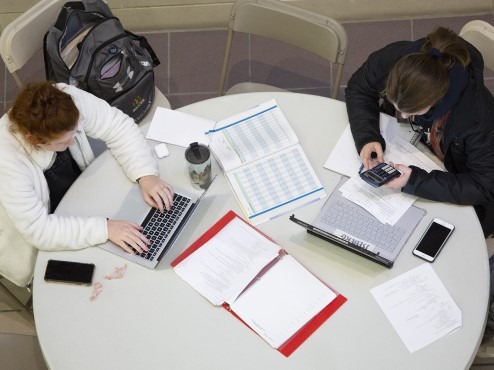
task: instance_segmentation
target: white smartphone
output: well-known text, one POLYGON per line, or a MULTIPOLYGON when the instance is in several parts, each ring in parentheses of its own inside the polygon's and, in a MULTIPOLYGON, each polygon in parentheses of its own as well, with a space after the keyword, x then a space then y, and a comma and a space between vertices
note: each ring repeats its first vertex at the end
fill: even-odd
POLYGON ((445 244, 447 240, 452 233, 454 229, 453 225, 438 218, 434 218, 422 237, 413 251, 413 254, 429 262, 433 262, 436 258, 445 244))

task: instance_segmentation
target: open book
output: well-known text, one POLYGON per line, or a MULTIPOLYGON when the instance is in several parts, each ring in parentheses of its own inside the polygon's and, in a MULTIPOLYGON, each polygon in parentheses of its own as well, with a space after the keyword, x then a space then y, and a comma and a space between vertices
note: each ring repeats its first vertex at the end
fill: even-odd
POLYGON ((271 100, 247 111, 217 122, 215 129, 209 131, 210 139, 210 147, 224 171, 229 182, 239 202, 250 222, 255 225, 273 218, 310 202, 326 196, 323 186, 317 177, 298 141, 298 138, 275 100, 271 100))
POLYGON ((288 356, 346 301, 345 297, 336 293, 312 274, 274 242, 235 214, 231 210, 176 259, 172 264, 177 274, 213 304, 222 306, 231 312, 282 354, 288 356))

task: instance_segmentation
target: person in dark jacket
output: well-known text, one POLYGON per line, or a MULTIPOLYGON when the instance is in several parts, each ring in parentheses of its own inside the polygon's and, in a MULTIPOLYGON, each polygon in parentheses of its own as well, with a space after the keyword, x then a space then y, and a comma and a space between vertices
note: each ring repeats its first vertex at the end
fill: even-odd
POLYGON ((384 112, 409 121, 425 132, 430 140, 430 148, 444 163, 447 172, 436 170, 429 172, 414 166, 394 165, 403 175, 387 183, 387 187, 400 188, 403 192, 436 201, 474 206, 485 235, 494 234, 494 98, 484 85, 483 76, 483 59, 478 50, 447 28, 439 27, 425 38, 414 41, 401 41, 393 43, 371 54, 368 59, 352 76, 345 91, 347 108, 351 129, 357 150, 366 169, 373 167, 377 163, 383 161, 383 153, 386 144, 379 130, 379 113, 384 112))

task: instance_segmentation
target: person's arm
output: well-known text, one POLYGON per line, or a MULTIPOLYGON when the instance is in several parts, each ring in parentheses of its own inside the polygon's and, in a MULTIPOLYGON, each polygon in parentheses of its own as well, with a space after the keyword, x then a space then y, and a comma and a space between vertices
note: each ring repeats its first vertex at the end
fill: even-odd
POLYGON ((350 125, 357 151, 361 156, 365 165, 367 160, 370 161, 369 155, 373 152, 378 160, 382 161, 382 153, 385 149, 385 142, 380 132, 379 119, 380 111, 379 106, 379 102, 386 85, 386 80, 390 70, 400 57, 402 48, 410 43, 406 42, 397 42, 375 52, 370 55, 366 61, 352 76, 345 91, 345 98, 350 125), (371 142, 371 146, 364 147, 371 142))
POLYGON ((9 154, 3 151, 2 159, 0 161, 0 203, 3 210, 2 214, 9 218, 15 228, 24 239, 36 248, 44 250, 56 250, 79 249, 105 242, 108 238, 105 217, 88 217, 60 216, 49 214, 48 207, 49 194, 42 178, 43 174, 28 158, 20 153, 9 154))
POLYGON ((138 126, 136 125, 134 120, 118 109, 110 106, 107 102, 91 94, 71 86, 65 86, 63 90, 71 95, 80 113, 80 117, 79 124, 82 125, 86 135, 104 141, 112 154, 125 172, 128 178, 134 181, 141 177, 149 175, 153 175, 157 176, 159 173, 157 162, 153 156, 151 150, 138 126))
MULTIPOLYGON (((429 173, 422 169, 414 166, 406 167, 409 172, 407 180, 402 189, 403 192, 436 201, 465 205, 476 205, 494 201, 494 131, 487 135, 479 133, 469 136, 463 145, 468 151, 466 158, 466 165, 469 172, 457 174, 435 170, 429 173)), ((398 182, 399 178, 394 180, 398 182)))
POLYGON ((73 97, 76 104, 83 117, 82 121, 87 135, 105 141, 112 154, 122 167, 128 178, 139 183, 144 198, 147 203, 163 212, 166 209, 170 209, 173 202, 173 190, 170 184, 160 179, 157 162, 139 127, 135 124, 134 120, 118 109, 112 107, 105 101, 83 91, 74 91, 69 86, 68 90, 73 97))

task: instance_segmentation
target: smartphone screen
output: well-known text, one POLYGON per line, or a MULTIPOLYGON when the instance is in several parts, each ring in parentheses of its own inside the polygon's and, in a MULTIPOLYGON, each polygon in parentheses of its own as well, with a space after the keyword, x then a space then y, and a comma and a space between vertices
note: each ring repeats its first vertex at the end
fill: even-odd
POLYGON ((65 261, 55 260, 49 260, 45 272, 45 281, 62 282, 76 284, 89 285, 91 284, 94 270, 94 264, 65 261))
POLYGON ((439 219, 435 218, 431 223, 412 253, 430 262, 434 261, 454 229, 453 225, 439 219))

